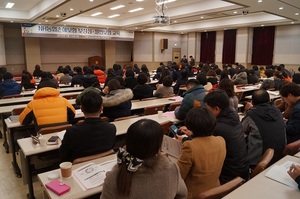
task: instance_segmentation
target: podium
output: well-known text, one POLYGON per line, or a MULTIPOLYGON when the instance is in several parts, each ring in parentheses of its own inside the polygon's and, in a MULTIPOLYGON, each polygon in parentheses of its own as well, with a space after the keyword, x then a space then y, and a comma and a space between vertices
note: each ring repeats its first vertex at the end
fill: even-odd
POLYGON ((94 65, 96 65, 101 66, 102 64, 102 57, 100 56, 92 56, 94 57, 89 57, 88 60, 88 66, 90 67, 94 65))

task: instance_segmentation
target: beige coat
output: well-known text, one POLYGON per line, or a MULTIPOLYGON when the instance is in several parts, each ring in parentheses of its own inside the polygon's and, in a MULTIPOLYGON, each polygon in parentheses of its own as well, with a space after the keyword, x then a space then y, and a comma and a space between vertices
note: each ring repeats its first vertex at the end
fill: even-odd
POLYGON ((132 184, 131 189, 130 196, 126 197, 119 196, 117 193, 116 183, 117 181, 117 176, 119 169, 117 164, 110 173, 109 171, 104 182, 102 194, 100 198, 103 199, 175 199, 187 199, 187 189, 180 175, 178 166, 167 159, 167 157, 162 155, 157 155, 159 156, 145 160, 143 164, 136 173, 133 173, 132 184))
POLYGON ((220 186, 219 178, 222 168, 223 164, 226 154, 226 150, 225 141, 222 137, 218 136, 210 136, 208 137, 198 137, 188 141, 184 142, 181 153, 178 163, 180 170, 181 175, 185 182, 188 189, 188 198, 191 199, 200 193, 207 190, 220 186))

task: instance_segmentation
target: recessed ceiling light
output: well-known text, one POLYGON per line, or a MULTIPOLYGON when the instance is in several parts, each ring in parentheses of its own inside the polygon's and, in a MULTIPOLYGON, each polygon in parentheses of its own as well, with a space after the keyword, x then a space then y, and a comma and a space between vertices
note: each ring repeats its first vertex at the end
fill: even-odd
POLYGON ((95 0, 90 0, 88 1, 93 2, 95 0))
POLYGON ((75 9, 71 8, 70 7, 70 11, 73 11, 75 9))
POLYGON ((138 2, 143 2, 145 0, 135 0, 138 2))
POLYGON ((115 10, 125 7, 125 5, 120 5, 110 8, 110 10, 115 10))
POLYGON ((8 2, 5 7, 6 8, 12 8, 13 7, 15 3, 8 2))
POLYGON ((90 26, 85 26, 88 28, 90 26))
POLYGON ((263 0, 258 0, 258 3, 261 3, 262 1, 263 0))
POLYGON ((102 14, 102 12, 97 12, 93 14, 90 15, 93 16, 97 16, 102 14))
POLYGON ((40 25, 41 23, 42 22, 37 23, 40 25))
POLYGON ((299 13, 295 13, 295 15, 299 15, 299 13))
POLYGON ((224 28, 224 30, 227 30, 227 28, 224 28))
POLYGON ((177 21, 175 20, 172 22, 177 23, 177 21))
POLYGON ((294 24, 294 22, 291 22, 291 24, 294 24))
POLYGON ((56 15, 57 19, 59 16, 60 15, 56 15))
POLYGON ((283 7, 279 7, 279 10, 283 10, 283 7))
POLYGON ((109 18, 114 18, 120 16, 120 14, 117 14, 113 15, 107 17, 109 18))
POLYGON ((135 29, 138 29, 138 27, 135 27, 135 29))
POLYGON ((261 27, 264 27, 264 25, 261 25, 261 27))
POLYGON ((139 11, 145 9, 143 8, 135 8, 137 9, 130 10, 127 12, 131 12, 131 13, 139 11))
POLYGON ((175 1, 177 0, 164 0, 166 1, 162 1, 158 3, 156 4, 159 5, 170 3, 175 1))
POLYGON ((237 11, 232 12, 235 14, 237 14, 237 11))
POLYGON ((200 18, 203 19, 205 17, 201 16, 200 18))
POLYGON ((12 23, 15 21, 10 21, 12 23))
POLYGON ((45 20, 46 24, 48 21, 49 20, 45 20))

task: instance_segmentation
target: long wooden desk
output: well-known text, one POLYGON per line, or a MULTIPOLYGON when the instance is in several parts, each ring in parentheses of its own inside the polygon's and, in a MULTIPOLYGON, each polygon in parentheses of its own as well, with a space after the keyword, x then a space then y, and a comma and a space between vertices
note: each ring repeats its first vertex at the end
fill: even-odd
MULTIPOLYGON (((32 178, 31 174, 32 172, 30 166, 30 158, 31 156, 43 153, 54 150, 58 150, 61 144, 61 142, 60 141, 58 145, 48 145, 44 147, 40 147, 40 145, 33 144, 31 138, 25 138, 21 139, 18 139, 17 141, 20 147, 21 151, 20 155, 21 161, 22 166, 23 180, 25 180, 28 185, 29 193, 30 198, 34 198, 34 192, 32 182, 32 178)), ((165 115, 161 116, 157 114, 153 115, 151 115, 138 117, 120 121, 112 122, 116 127, 116 136, 120 136, 126 134, 128 129, 131 124, 143 118, 150 119, 157 121, 159 123, 163 123, 167 121, 178 122, 178 120, 172 117, 169 117, 165 115)), ((11 122, 8 126, 9 129, 18 125, 11 122)), ((13 160, 16 161, 16 156, 15 153, 14 149, 12 149, 13 156, 13 160)), ((56 135, 56 133, 51 134, 45 135, 46 139, 50 138, 52 135, 56 135)), ((13 165, 16 170, 18 166, 17 162, 12 162, 13 165)), ((13 132, 10 132, 10 138, 14 140, 13 132)), ((20 176, 21 174, 20 170, 19 168, 20 176)))
MULTIPOLYGON (((300 197, 300 191, 280 183, 269 178, 265 177, 265 175, 269 169, 273 166, 272 164, 270 167, 258 175, 241 186, 235 190, 224 197, 224 199, 280 199, 299 199, 300 197)), ((283 163, 287 161, 291 161, 295 162, 300 163, 300 159, 296 157, 290 156, 286 156, 280 160, 274 164, 274 165, 278 165, 283 163)))
MULTIPOLYGON (((60 177, 58 180, 70 186, 71 188, 69 192, 64 194, 60 196, 58 196, 45 187, 45 184, 51 181, 47 177, 49 173, 56 172, 61 172, 59 171, 61 170, 57 169, 56 170, 38 174, 38 179, 43 187, 45 195, 44 198, 59 199, 75 199, 84 198, 98 193, 102 191, 103 186, 101 185, 97 187, 83 191, 83 190, 78 183, 74 179, 74 177, 69 178, 67 179, 60 177)), ((115 154, 108 156, 90 161, 71 166, 73 170, 78 168, 91 162, 98 164, 100 164, 104 162, 116 159, 116 155, 115 154)))

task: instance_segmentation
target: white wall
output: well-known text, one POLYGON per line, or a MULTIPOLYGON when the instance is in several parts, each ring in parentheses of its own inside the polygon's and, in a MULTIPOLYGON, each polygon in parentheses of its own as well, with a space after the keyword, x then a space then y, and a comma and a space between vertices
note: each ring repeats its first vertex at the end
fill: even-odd
POLYGON ((158 33, 154 33, 153 44, 154 60, 152 61, 157 62, 165 62, 172 61, 172 51, 175 46, 175 42, 177 44, 176 48, 181 48, 181 38, 179 34, 174 34, 158 33), (168 49, 166 49, 162 52, 161 53, 160 44, 161 39, 168 39, 168 49))
POLYGON ((131 58, 131 53, 133 49, 132 50, 133 45, 132 47, 132 41, 116 41, 116 61, 117 63, 122 62, 130 62, 131 58))
POLYGON ((237 29, 236 42, 236 62, 237 62, 246 66, 248 61, 247 57, 248 55, 248 49, 249 41, 248 43, 249 33, 248 28, 239 28, 241 29, 237 29))
POLYGON ((0 65, 6 65, 6 57, 5 48, 4 37, 3 26, 4 25, 0 24, 0 65))
POLYGON ((300 65, 300 25, 291 25, 287 26, 277 26, 276 28, 274 46, 274 52, 273 63, 276 64, 292 64, 300 65))
POLYGON ((216 34, 216 42, 215 57, 215 62, 218 63, 222 63, 223 46, 224 35, 224 31, 217 31, 216 34))
POLYGON ((145 32, 135 32, 134 42, 133 47, 134 50, 133 51, 134 56, 133 57, 134 62, 149 62, 153 61, 153 56, 152 58, 153 52, 153 41, 152 37, 153 33, 145 32))

